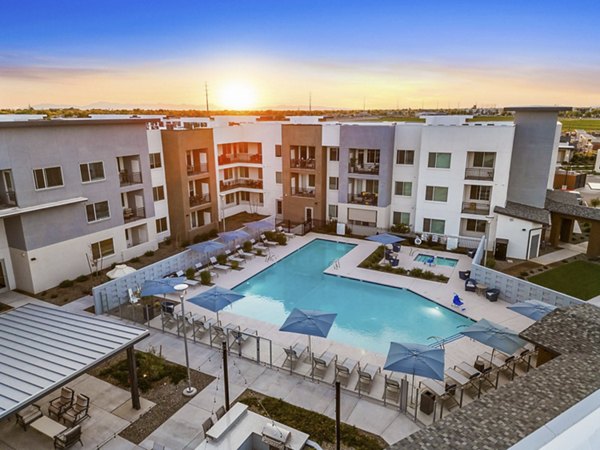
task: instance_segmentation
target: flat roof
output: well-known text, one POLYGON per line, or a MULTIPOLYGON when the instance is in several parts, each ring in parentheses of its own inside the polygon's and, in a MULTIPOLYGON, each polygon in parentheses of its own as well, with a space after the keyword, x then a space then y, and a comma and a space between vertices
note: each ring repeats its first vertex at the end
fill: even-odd
POLYGON ((93 317, 81 315, 65 311, 59 308, 29 303, 0 315, 0 419, 17 411, 59 388, 93 367, 148 336, 148 330, 93 317))
POLYGON ((504 111, 523 112, 552 112, 571 111, 573 107, 567 106, 510 106, 502 108, 504 111))
POLYGON ((38 127, 76 126, 95 125, 128 125, 152 123, 157 123, 161 120, 157 119, 131 118, 127 119, 101 119, 79 118, 77 119, 26 120, 20 121, 0 121, 0 128, 15 128, 38 127))

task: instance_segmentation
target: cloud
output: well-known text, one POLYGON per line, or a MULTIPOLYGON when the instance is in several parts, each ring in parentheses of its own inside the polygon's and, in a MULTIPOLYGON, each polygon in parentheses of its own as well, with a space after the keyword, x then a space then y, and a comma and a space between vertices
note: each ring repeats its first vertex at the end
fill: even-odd
POLYGON ((6 65, 0 64, 0 78, 36 81, 62 81, 69 79, 94 76, 103 75, 116 74, 116 71, 103 68, 67 67, 54 67, 42 66, 20 65, 6 65))

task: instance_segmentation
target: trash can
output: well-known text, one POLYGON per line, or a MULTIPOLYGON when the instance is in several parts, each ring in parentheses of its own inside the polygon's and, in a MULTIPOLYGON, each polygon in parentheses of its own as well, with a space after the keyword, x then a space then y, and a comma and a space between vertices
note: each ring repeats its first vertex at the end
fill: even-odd
POLYGON ((474 257, 476 253, 476 249, 469 249, 467 253, 467 254, 470 258, 474 258, 474 257))
POLYGON ((424 391, 421 395, 420 407, 420 411, 428 415, 432 414, 434 409, 435 398, 434 394, 428 391, 424 391))

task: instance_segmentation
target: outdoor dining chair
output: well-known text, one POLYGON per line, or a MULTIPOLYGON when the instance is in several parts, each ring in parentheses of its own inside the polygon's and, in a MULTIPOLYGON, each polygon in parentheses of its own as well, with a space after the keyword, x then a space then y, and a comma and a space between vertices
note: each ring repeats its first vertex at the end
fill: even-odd
POLYGON ((88 413, 90 401, 89 397, 83 394, 78 394, 77 399, 74 405, 65 412, 62 417, 65 424, 66 424, 70 427, 74 427, 80 423, 84 420, 90 417, 88 413))
POLYGON ((74 398, 74 391, 66 386, 61 389, 61 396, 50 401, 48 410, 48 414, 50 418, 60 419, 65 412, 72 406, 74 398))

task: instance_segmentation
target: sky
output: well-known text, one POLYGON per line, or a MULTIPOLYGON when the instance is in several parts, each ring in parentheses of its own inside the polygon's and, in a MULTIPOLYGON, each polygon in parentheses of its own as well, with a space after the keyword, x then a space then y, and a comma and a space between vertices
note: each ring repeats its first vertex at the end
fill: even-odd
POLYGON ((280 108, 307 109, 311 98, 313 108, 390 109, 398 107, 433 108, 542 104, 579 106, 600 105, 600 56, 598 30, 600 7, 599 1, 507 0, 501 2, 463 1, 311 1, 307 0, 249 1, 204 1, 51 0, 41 1, 22 0, 3 2, 0 17, 0 107, 14 108, 41 105, 88 106, 86 105, 204 107, 206 82, 210 109, 280 108))

